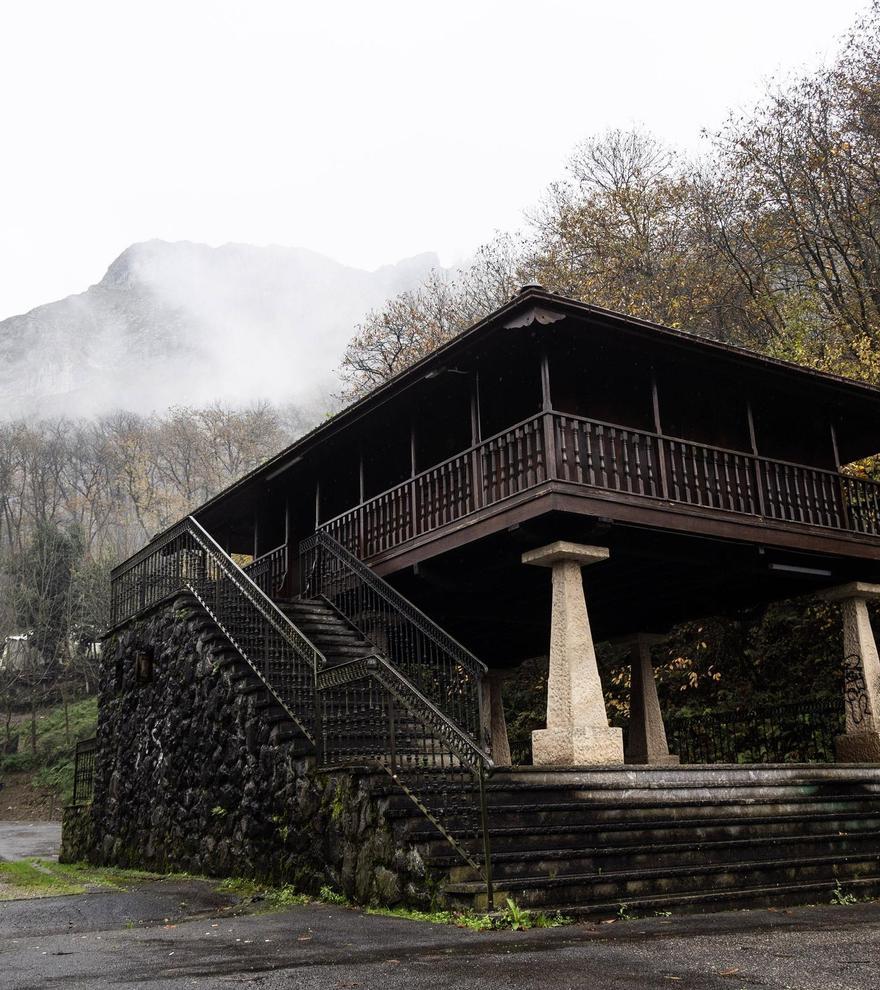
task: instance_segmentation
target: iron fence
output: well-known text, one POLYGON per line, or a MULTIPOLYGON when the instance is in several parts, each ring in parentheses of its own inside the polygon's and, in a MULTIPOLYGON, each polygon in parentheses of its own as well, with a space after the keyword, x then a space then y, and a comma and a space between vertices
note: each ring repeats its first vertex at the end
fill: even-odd
POLYGON ((678 755, 682 763, 692 764, 833 763, 835 759, 834 742, 836 736, 844 732, 845 714, 840 698, 826 698, 809 702, 737 708, 696 715, 669 718, 665 724, 670 751, 678 755))
POLYGON ((88 804, 92 801, 94 793, 95 763, 97 748, 97 742, 94 737, 77 743, 75 748, 74 761, 74 775, 72 805, 77 806, 88 804))

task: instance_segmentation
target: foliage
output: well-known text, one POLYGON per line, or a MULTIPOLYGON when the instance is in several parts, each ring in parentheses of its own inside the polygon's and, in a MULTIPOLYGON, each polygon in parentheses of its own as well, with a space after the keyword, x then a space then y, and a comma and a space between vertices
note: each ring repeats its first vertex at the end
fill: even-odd
MULTIPOLYGON (((836 608, 820 602, 797 600, 681 624, 673 629, 667 641, 652 650, 661 706, 666 718, 703 714, 736 707, 769 705, 792 699, 792 685, 796 683, 799 697, 841 696, 843 687, 840 659, 840 612, 836 608)), ((546 656, 523 663, 505 683, 504 701, 513 760, 520 763, 531 762, 531 732, 545 725, 547 665, 546 656)), ((609 717, 613 724, 621 724, 629 718, 630 662, 628 650, 599 643, 597 653, 609 717)))
POLYGON ((350 343, 340 369, 349 396, 356 396, 394 375, 496 307, 508 301, 522 283, 535 278, 548 288, 595 304, 870 381, 880 381, 880 73, 880 0, 874 0, 866 16, 854 26, 831 65, 768 87, 762 101, 748 112, 733 114, 719 132, 707 135, 708 151, 693 161, 641 130, 615 130, 585 139, 573 150, 561 179, 552 183, 520 234, 502 234, 481 248, 471 264, 450 276, 434 273, 419 288, 396 297, 362 321, 350 343))
POLYGON ((844 891, 844 890, 839 880, 832 893, 832 904, 842 906, 851 905, 857 903, 858 899, 855 895, 844 891))
POLYGON ((507 898, 503 910, 493 919, 494 927, 499 929, 508 928, 515 931, 526 930, 533 928, 549 928, 558 927, 572 923, 572 919, 557 913, 549 915, 543 912, 535 912, 519 907, 512 898, 507 898))
POLYGON ((533 912, 519 907, 513 899, 508 898, 503 909, 494 915, 486 914, 470 911, 440 911, 426 912, 402 907, 388 908, 368 908, 365 913, 375 915, 432 923, 452 925, 477 931, 499 930, 508 929, 518 931, 534 928, 552 928, 572 923, 572 919, 557 913, 550 915, 540 912, 533 912))
POLYGON ((60 864, 54 861, 36 858, 30 858, 23 861, 0 863, 0 901, 33 897, 54 896, 83 893, 92 888, 110 888, 125 889, 135 883, 147 880, 161 879, 161 875, 143 871, 93 867, 86 864, 60 864))
POLYGON ((336 891, 330 886, 325 885, 320 888, 319 896, 321 901, 325 903, 342 906, 347 906, 349 902, 345 895, 336 891))
POLYGON ((0 772, 26 771, 33 773, 32 782, 34 786, 51 788, 65 803, 72 798, 74 765, 73 752, 76 741, 94 736, 97 719, 97 698, 90 697, 70 704, 66 707, 61 705, 39 712, 36 719, 36 751, 28 749, 15 754, 0 756, 0 772))

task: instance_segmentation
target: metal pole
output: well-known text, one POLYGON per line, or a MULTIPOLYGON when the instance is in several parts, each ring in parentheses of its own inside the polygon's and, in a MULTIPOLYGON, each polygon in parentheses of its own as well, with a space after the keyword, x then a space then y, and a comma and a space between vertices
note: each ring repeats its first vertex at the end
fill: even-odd
POLYGON ((484 862, 484 874, 487 892, 487 910, 491 912, 494 908, 494 894, 489 827, 488 807, 485 786, 485 767, 481 764, 479 770, 478 779, 484 862))

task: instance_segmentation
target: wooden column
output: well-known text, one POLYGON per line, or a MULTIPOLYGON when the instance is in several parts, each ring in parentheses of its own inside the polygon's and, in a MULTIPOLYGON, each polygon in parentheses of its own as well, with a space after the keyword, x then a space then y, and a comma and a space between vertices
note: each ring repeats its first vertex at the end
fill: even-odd
POLYGON ((415 427, 415 418, 411 415, 410 424, 410 457, 411 463, 410 486, 410 500, 411 522, 409 529, 409 537, 415 537, 419 531, 418 518, 418 502, 415 479, 417 463, 416 432, 415 427))
MULTIPOLYGON (((845 529, 851 529, 848 501, 844 482, 841 478, 836 485, 836 489, 840 502, 841 515, 845 529)), ((835 469, 839 475, 841 471, 841 461, 836 428, 832 419, 829 423, 835 469)))
POLYGON ((471 509, 479 508, 484 502, 483 477, 483 461, 482 452, 479 448, 481 441, 481 429, 479 383, 479 371, 475 370, 471 380, 470 412, 471 428, 471 445, 473 449, 471 456, 471 476, 472 480, 471 509))
POLYGON ((558 473, 555 437, 555 427, 552 414, 552 400, 550 379, 549 358, 545 345, 541 352, 540 366, 542 397, 543 424, 545 457, 545 479, 550 480, 556 478, 558 473))
POLYGON ((254 513, 253 536, 253 559, 256 559, 259 555, 259 508, 254 513))
POLYGON ((365 500, 365 475, 363 445, 359 445, 359 496, 358 519, 357 525, 358 531, 358 547, 357 554, 362 560, 366 553, 365 512, 364 504, 365 500))
POLYGON ((842 464, 838 445, 837 430, 832 419, 829 423, 830 433, 833 455, 833 460, 835 469, 839 474, 842 464))
POLYGON ((284 534, 285 556, 285 572, 281 587, 288 595, 292 594, 294 579, 294 554, 291 547, 291 525, 290 496, 285 494, 284 513, 284 534))
POLYGON ((751 449, 754 459, 758 513, 763 517, 766 517, 765 500, 765 482, 763 465, 759 457, 751 398, 746 404, 751 449))
POLYGON ((665 441, 662 435, 662 421, 660 411, 659 396, 656 373, 652 366, 651 374, 652 408, 653 413, 654 431, 657 435, 657 451, 661 491, 664 498, 669 498, 669 491, 667 477, 666 450, 665 441))
POLYGON ((315 487, 315 530, 317 530, 320 522, 320 480, 317 480, 315 487))

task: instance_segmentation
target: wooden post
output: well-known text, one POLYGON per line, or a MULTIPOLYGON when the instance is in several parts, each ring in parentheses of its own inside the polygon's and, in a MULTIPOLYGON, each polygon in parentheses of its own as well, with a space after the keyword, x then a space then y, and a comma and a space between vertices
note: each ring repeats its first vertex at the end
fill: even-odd
POLYGON ((746 405, 751 451, 754 459, 757 498, 759 515, 766 518, 765 501, 765 487, 763 465, 759 457, 754 419, 751 399, 748 399, 746 405))
POLYGON ((669 499, 669 494, 667 475, 666 454, 665 441, 662 435, 662 423, 659 402, 659 394, 655 369, 652 366, 651 373, 652 404, 654 427, 654 431, 657 435, 657 450, 662 497, 669 499))
POLYGON ((483 503, 483 465, 482 450, 480 449, 481 439, 480 403, 479 388, 479 371, 475 370, 471 382, 470 410, 471 428, 471 445, 473 449, 471 456, 471 474, 472 480, 471 509, 478 509, 483 503))
MULTIPOLYGON (((852 529, 847 495, 843 478, 839 477, 837 486, 840 501, 841 513, 844 525, 847 530, 852 529)), ((840 455, 836 428, 832 419, 829 423, 835 469, 836 473, 841 476, 841 459, 840 455)))
POLYGON ((842 465, 839 450, 837 432, 833 421, 832 419, 829 423, 833 454, 833 459, 836 472, 840 473, 841 467, 842 465))
POLYGON ((552 412, 552 399, 550 381, 549 359, 545 345, 541 350, 540 368, 541 378, 545 460, 545 480, 555 479, 558 472, 555 437, 555 430, 552 412))
POLYGON ((293 574, 293 553, 291 547, 291 525, 290 498, 289 493, 285 495, 284 512, 284 533, 285 555, 285 571, 283 579, 280 583, 282 591, 288 595, 292 596, 293 574))
POLYGON ((253 559, 255 560, 259 555, 259 509, 256 509, 254 513, 253 538, 253 559))
POLYGON ((410 420, 410 458, 411 462, 410 489, 411 524, 409 529, 411 537, 415 537, 419 533, 418 518, 418 503, 415 479, 416 474, 417 460, 415 421, 413 413, 410 420))
POLYGON ((320 480, 317 479, 315 489, 315 530, 317 531, 320 521, 320 480))
POLYGON ((366 555, 365 540, 365 511, 364 507, 365 497, 365 473, 364 464, 363 443, 359 447, 359 499, 357 529, 358 550, 357 553, 358 557, 362 559, 366 555))

